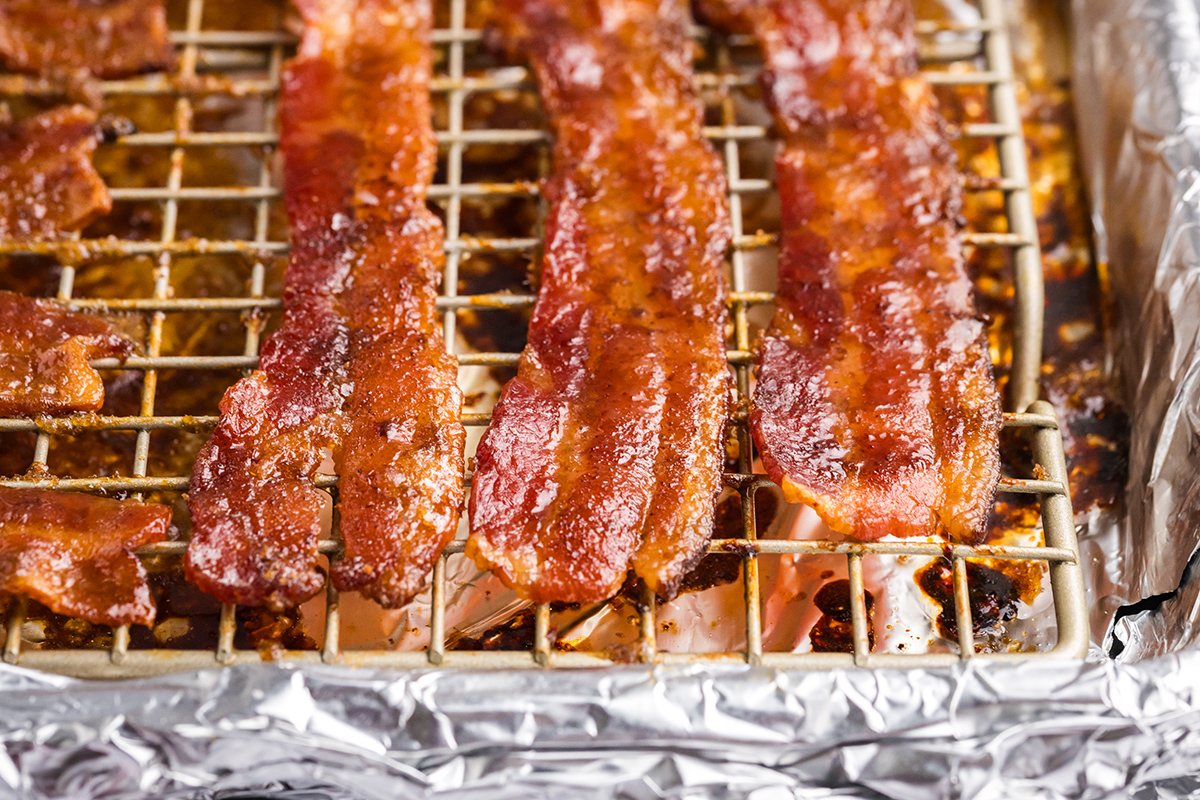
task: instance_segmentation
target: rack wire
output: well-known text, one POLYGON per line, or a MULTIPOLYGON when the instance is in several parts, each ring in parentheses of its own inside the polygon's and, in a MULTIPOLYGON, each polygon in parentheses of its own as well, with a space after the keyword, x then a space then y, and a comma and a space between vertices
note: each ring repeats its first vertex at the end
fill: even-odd
MULTIPOLYGON (((742 537, 712 541, 708 552, 741 554, 746 646, 730 654, 659 652, 653 598, 643 598, 636 658, 645 663, 740 662, 795 669, 942 665, 978 658, 1010 660, 1046 656, 1080 657, 1087 645, 1086 614, 1062 441, 1051 405, 1037 400, 1042 338, 1042 271, 1003 0, 979 0, 979 20, 970 23, 918 22, 926 63, 963 62, 971 69, 926 71, 927 80, 938 85, 986 87, 992 122, 963 125, 960 135, 994 141, 1001 165, 998 179, 967 184, 967 190, 1002 193, 1008 232, 963 231, 968 247, 1011 249, 1014 262, 1016 306, 1006 428, 1031 428, 1035 478, 1001 480, 999 492, 1039 495, 1045 546, 964 546, 922 542, 864 543, 757 539, 754 493, 770 481, 752 471, 751 443, 743 412, 731 426, 740 446, 737 472, 725 475, 725 486, 741 495, 742 537), (764 653, 758 560, 787 554, 796 557, 839 554, 846 558, 852 601, 853 653, 764 653), (943 556, 951 560, 958 636, 958 653, 872 653, 863 585, 863 559, 878 555, 943 556), (1058 635, 1057 645, 1045 652, 977 653, 968 598, 967 559, 1011 559, 1048 562, 1058 635)), ((217 417, 155 414, 159 371, 249 369, 256 367, 263 314, 280 309, 280 300, 266 295, 264 257, 287 252, 288 242, 270 239, 271 206, 280 200, 273 169, 275 103, 283 59, 295 38, 283 29, 282 2, 272 31, 208 30, 204 26, 206 0, 186 0, 185 26, 171 34, 179 55, 171 73, 99 83, 102 97, 163 96, 174 101, 174 129, 131 133, 119 139, 114 148, 167 148, 171 165, 163 187, 112 189, 113 201, 161 203, 163 221, 156 240, 103 239, 27 244, 0 241, 0 254, 52 254, 63 264, 57 295, 79 309, 143 314, 148 324, 144 354, 122 363, 105 358, 92 362, 96 368, 138 370, 145 375, 138 415, 0 420, 0 432, 36 432, 32 473, 0 484, 111 493, 186 492, 187 475, 149 476, 150 436, 165 430, 208 431, 217 417), (122 430, 136 434, 133 469, 129 476, 55 478, 46 470, 51 436, 122 430), (162 352, 165 315, 186 312, 246 312, 245 350, 239 355, 170 355, 162 352), (246 297, 174 297, 171 282, 173 262, 183 256, 245 254, 252 265, 246 297), (73 298, 76 267, 90 259, 149 255, 154 261, 153 295, 148 298, 73 298), (254 148, 259 158, 258 180, 254 185, 184 187, 184 162, 195 148, 254 148), (181 202, 248 202, 256 210, 250 239, 179 238, 181 202), (263 127, 257 131, 201 131, 193 126, 195 104, 210 95, 263 98, 263 127)), ((472 236, 464 225, 463 204, 497 196, 538 197, 537 177, 489 184, 464 180, 464 151, 474 145, 545 145, 549 139, 542 129, 469 129, 465 123, 466 102, 475 95, 529 88, 532 77, 519 67, 467 72, 465 50, 481 41, 482 31, 467 28, 467 0, 447 0, 449 25, 433 34, 443 56, 431 89, 445 98, 448 125, 437 133, 445 182, 431 187, 430 199, 445 209, 446 265, 441 298, 446 340, 452 347, 461 310, 529 308, 535 298, 527 293, 458 294, 460 264, 467 254, 489 252, 537 253, 539 237, 497 238, 472 236)), ((746 254, 775 244, 774 235, 744 231, 743 198, 774 191, 770 180, 741 176, 743 147, 770 137, 769 128, 739 120, 735 94, 756 84, 754 71, 735 67, 730 50, 748 43, 694 31, 715 53, 716 69, 697 76, 720 121, 704 129, 726 162, 734 235, 730 260, 732 343, 728 356, 742 400, 750 396, 751 308, 773 302, 772 293, 748 290, 746 254)), ((446 648, 447 557, 463 550, 458 540, 448 547, 433 569, 430 644, 423 652, 340 649, 340 599, 333 587, 327 589, 324 640, 321 650, 276 653, 282 660, 396 668, 451 666, 508 668, 598 666, 611 663, 605 654, 555 650, 549 605, 536 606, 534 641, 530 651, 457 652, 446 648)), ((110 649, 22 649, 26 602, 18 598, 8 608, 4 661, 75 676, 116 678, 261 661, 259 651, 235 649, 235 607, 222 606, 216 647, 210 651, 130 649, 128 627, 115 629, 110 649)), ((47 80, 0 74, 0 96, 54 95, 60 89, 47 80)), ((459 365, 515 366, 518 352, 459 353, 459 365)), ((163 542, 140 549, 144 556, 183 553, 186 542, 163 542)), ((336 559, 340 543, 322 540, 319 551, 336 559)), ((487 414, 467 414, 466 425, 486 426, 487 414)), ((316 484, 332 488, 337 477, 322 474, 316 484)))

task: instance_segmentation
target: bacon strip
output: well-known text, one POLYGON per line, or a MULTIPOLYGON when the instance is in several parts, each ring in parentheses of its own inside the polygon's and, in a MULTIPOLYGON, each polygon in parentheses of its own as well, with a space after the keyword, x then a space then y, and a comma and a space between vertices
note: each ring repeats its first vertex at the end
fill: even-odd
POLYGON ((91 156, 100 140, 95 114, 81 105, 53 109, 16 124, 0 126, 0 239, 26 240, 56 238, 66 232, 76 231, 111 210, 112 204, 106 185, 92 164, 91 156))
POLYGON ((103 319, 85 314, 71 312, 55 301, 39 300, 0 290, 0 417, 55 415, 100 411, 104 397, 104 385, 98 372, 89 365, 89 359, 108 357, 128 358, 133 352, 133 343, 120 335, 103 319))
POLYGON ((173 52, 169 39, 163 0, 5 0, 0 6, 0 61, 8 70, 31 74, 62 74, 84 71, 98 78, 117 78, 167 68, 172 62, 173 52))
POLYGON ((171 519, 171 509, 162 505, 148 505, 132 500, 121 501, 82 494, 36 489, 0 488, 0 595, 27 595, 57 612, 99 624, 116 625, 129 624, 153 625, 156 611, 144 567, 133 551, 140 546, 165 539, 171 519))
POLYGON ((541 0, 500 0, 497 21, 506 43, 532 60, 555 141, 553 174, 543 190, 550 204, 540 290, 517 377, 506 386, 479 447, 471 497, 471 534, 466 551, 523 595, 536 601, 597 601, 617 592, 631 565, 636 575, 661 596, 670 597, 711 536, 716 492, 720 486, 729 385, 724 339, 726 286, 721 265, 731 236, 721 162, 702 135, 702 113, 695 94, 685 8, 675 0, 591 0, 575 4, 541 0))
POLYGON ((1002 416, 982 324, 977 320, 957 233, 961 198, 958 172, 929 85, 918 77, 910 0, 702 0, 707 19, 726 30, 753 33, 764 52, 763 88, 786 144, 776 163, 783 218, 776 314, 759 347, 751 427, 765 467, 790 501, 809 503, 834 530, 868 541, 884 536, 948 535, 955 542, 975 542, 982 534, 999 474, 998 434, 1002 416))
POLYGON ((307 22, 298 56, 288 64, 283 75, 281 148, 285 157, 286 200, 292 228, 292 251, 285 279, 283 325, 263 346, 260 369, 231 388, 221 403, 221 422, 197 459, 188 496, 194 529, 184 566, 188 579, 221 601, 283 609, 312 595, 322 586, 316 550, 325 496, 312 481, 327 449, 339 465, 341 526, 346 556, 334 569, 335 586, 356 589, 388 606, 402 606, 420 589, 433 562, 456 529, 461 506, 464 443, 456 360, 446 353, 434 305, 442 260, 442 226, 424 204, 437 157, 429 101, 431 14, 429 0, 306 0, 298 4, 307 22))

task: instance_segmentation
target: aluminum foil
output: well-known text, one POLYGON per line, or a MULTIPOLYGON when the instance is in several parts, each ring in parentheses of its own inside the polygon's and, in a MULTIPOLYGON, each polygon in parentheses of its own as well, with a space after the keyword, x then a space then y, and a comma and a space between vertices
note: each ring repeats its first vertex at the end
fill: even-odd
POLYGON ((1200 786, 1200 652, 1133 665, 1061 663, 1018 666, 976 665, 957 670, 802 673, 711 667, 508 673, 430 671, 399 675, 322 668, 246 667, 112 685, 84 684, 7 667, 0 669, 0 797, 195 798, 576 798, 962 798, 1189 797, 1200 786))
MULTIPOLYGON (((1196 467, 1200 441, 1200 17, 1195 0, 1073 0, 1074 80, 1082 155, 1091 194, 1098 255, 1107 268, 1115 301, 1115 354, 1132 420, 1127 516, 1105 548, 1108 579, 1130 602, 1177 591, 1183 581, 1185 568, 1200 542, 1200 471, 1196 467)), ((1187 585, 1161 608, 1118 620, 1115 633, 1124 646, 1121 658, 1132 659, 1178 650, 1197 639, 1197 586, 1187 585)))

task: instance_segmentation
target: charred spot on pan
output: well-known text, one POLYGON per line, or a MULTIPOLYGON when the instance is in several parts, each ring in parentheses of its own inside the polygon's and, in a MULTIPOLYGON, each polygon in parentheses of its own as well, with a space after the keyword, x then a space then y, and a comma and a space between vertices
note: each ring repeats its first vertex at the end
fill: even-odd
MULTIPOLYGON (((968 592, 973 631, 976 637, 1002 634, 1001 624, 1016 618, 1016 605, 1021 596, 1019 581, 997 569, 971 561, 966 561, 968 592)), ((940 558, 919 570, 915 577, 917 584, 941 609, 936 619, 937 630, 945 639, 956 640, 958 633, 954 597, 953 572, 950 560, 940 558)))
MULTIPOLYGON (((529 607, 475 636, 452 634, 446 642, 445 649, 461 651, 505 651, 528 652, 532 651, 536 628, 536 613, 534 607, 529 607)), ((573 649, 570 644, 555 640, 555 632, 551 629, 549 636, 552 648, 559 651, 567 651, 573 649)), ((578 604, 556 604, 551 604, 551 611, 561 611, 577 607, 578 604)))
MULTIPOLYGON (((839 652, 852 653, 854 649, 851 590, 849 581, 844 579, 827 582, 815 594, 813 601, 822 614, 809 633, 813 652, 839 652)), ((873 617, 874 599, 871 592, 864 591, 869 649, 873 649, 875 644, 873 617)))

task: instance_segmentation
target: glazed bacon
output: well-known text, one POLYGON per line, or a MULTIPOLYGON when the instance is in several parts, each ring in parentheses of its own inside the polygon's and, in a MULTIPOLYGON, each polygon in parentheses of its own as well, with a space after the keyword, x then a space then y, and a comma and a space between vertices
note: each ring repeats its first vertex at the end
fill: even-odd
POLYGON ((0 62, 10 71, 44 75, 70 74, 82 71, 100 78, 118 78, 169 67, 173 52, 170 44, 163 0, 5 0, 0 5, 0 62))
POLYGON ((89 365, 89 359, 108 357, 126 358, 133 353, 133 342, 117 333, 109 323, 100 318, 70 311, 55 301, 35 299, 0 290, 0 417, 57 415, 100 411, 104 397, 104 387, 100 374, 89 365))
POLYGON ((285 194, 292 231, 292 250, 285 278, 283 326, 264 344, 259 370, 230 389, 221 403, 221 422, 196 461, 188 497, 194 531, 184 564, 187 578, 220 601, 280 609, 302 601, 322 587, 316 552, 325 495, 312 480, 328 450, 340 471, 339 498, 345 558, 333 568, 335 586, 362 591, 387 606, 402 606, 421 588, 431 566, 456 529, 461 506, 464 443, 456 360, 446 353, 434 303, 443 260, 441 224, 424 203, 437 158, 430 118, 431 12, 428 0, 305 0, 298 4, 306 24, 298 55, 284 70, 281 112, 285 194))
POLYGON ((726 288, 722 267, 731 233, 722 163, 702 135, 702 113, 695 94, 685 8, 680 0, 591 0, 574 4, 549 0, 499 0, 495 23, 505 45, 532 60, 554 140, 554 172, 543 189, 549 205, 541 285, 518 375, 506 386, 478 449, 471 499, 471 532, 466 551, 523 595, 535 601, 596 601, 616 593, 630 569, 660 596, 671 596, 710 538, 721 473, 730 388, 724 341, 726 288))
POLYGON ((754 34, 764 52, 763 88, 786 144, 775 165, 782 207, 782 234, 776 314, 759 345, 751 425, 764 465, 790 501, 810 504, 832 529, 860 539, 944 535, 956 542, 975 542, 982 536, 1000 470, 998 444, 1001 413, 982 324, 977 320, 959 241, 960 177, 929 86, 918 76, 910 0, 702 0, 706 19, 726 30, 754 34))
POLYGON ((79 105, 52 109, 21 122, 0 127, 0 239, 25 240, 50 239, 81 229, 94 219, 109 212, 112 204, 106 185, 92 164, 91 157, 101 137, 95 114, 79 105))
POLYGON ((26 595, 57 612, 98 624, 117 625, 128 624, 153 625, 156 611, 144 567, 133 551, 136 547, 165 539, 172 514, 167 506, 40 489, 0 488, 0 595, 26 595))

